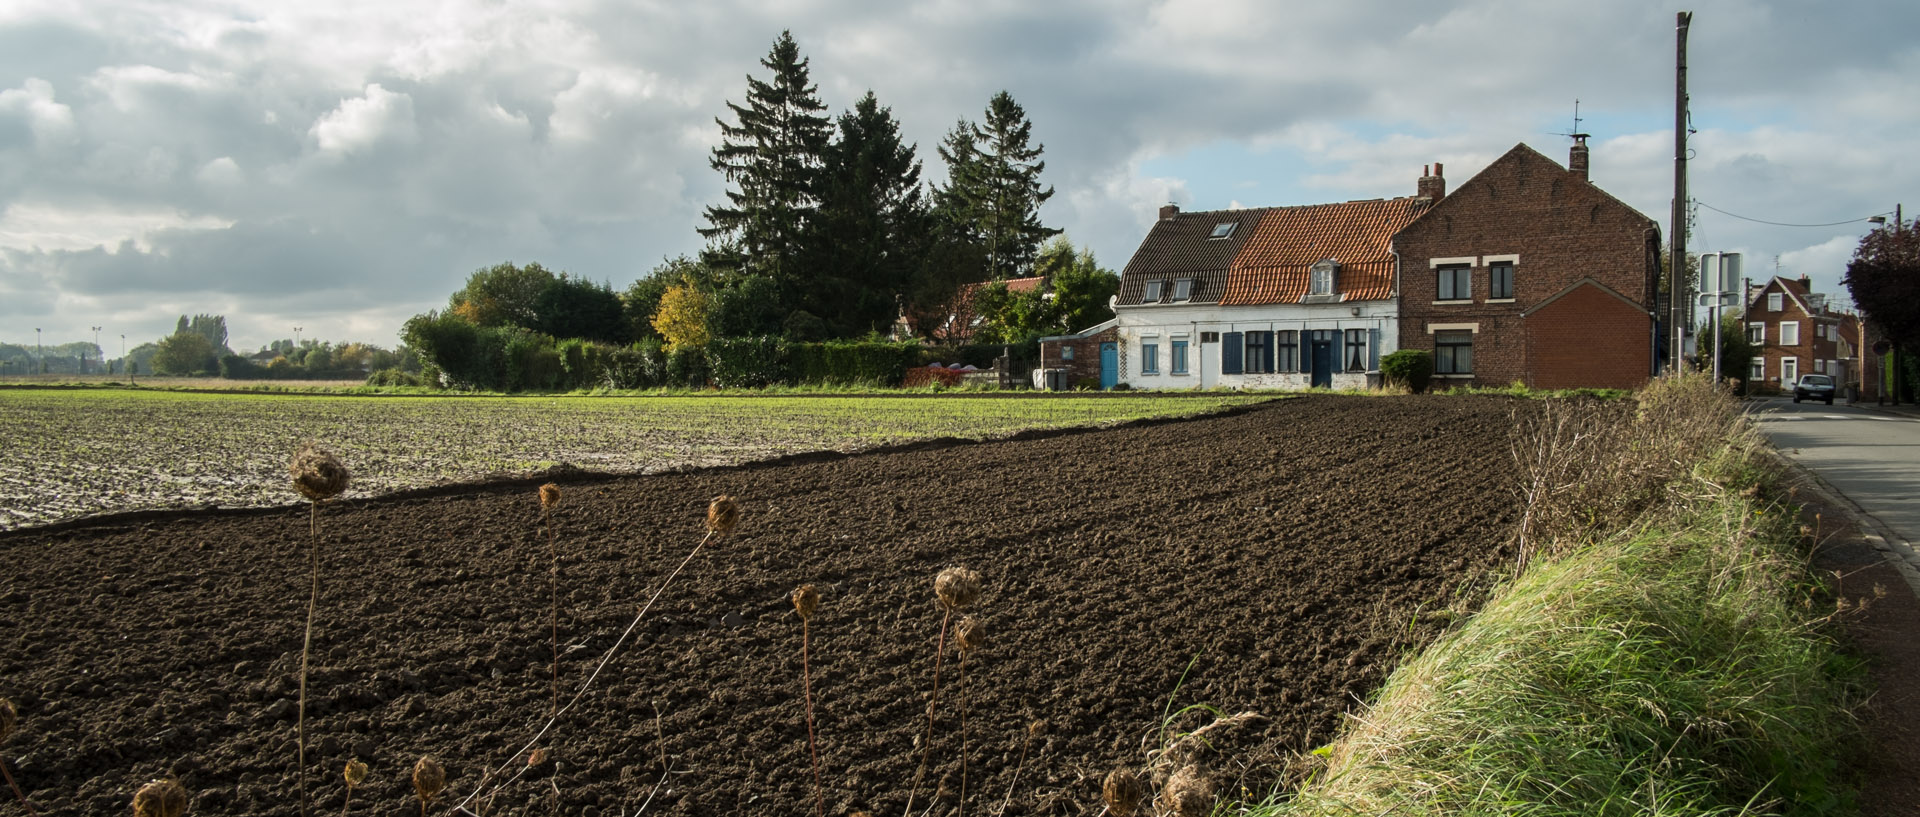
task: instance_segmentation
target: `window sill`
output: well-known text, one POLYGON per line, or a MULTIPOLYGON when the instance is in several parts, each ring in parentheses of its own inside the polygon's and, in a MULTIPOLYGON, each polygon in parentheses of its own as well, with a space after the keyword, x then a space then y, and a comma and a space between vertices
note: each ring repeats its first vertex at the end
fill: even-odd
POLYGON ((1437 373, 1430 376, 1439 379, 1470 379, 1475 376, 1471 373, 1438 374, 1437 373))
POLYGON ((1512 298, 1490 298, 1485 302, 1491 304, 1510 303, 1514 303, 1516 299, 1512 298))
POLYGON ((1475 302, 1471 299, 1451 299, 1449 300, 1439 300, 1431 301, 1435 305, 1469 305, 1475 302))

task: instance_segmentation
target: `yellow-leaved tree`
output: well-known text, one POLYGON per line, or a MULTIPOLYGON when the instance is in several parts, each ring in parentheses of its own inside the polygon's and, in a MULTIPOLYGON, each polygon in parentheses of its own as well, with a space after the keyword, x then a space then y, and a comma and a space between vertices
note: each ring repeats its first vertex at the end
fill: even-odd
POLYGON ((669 288, 662 296, 651 324, 665 341, 667 351, 704 347, 710 339, 707 327, 707 315, 710 305, 710 298, 699 289, 684 283, 669 288))

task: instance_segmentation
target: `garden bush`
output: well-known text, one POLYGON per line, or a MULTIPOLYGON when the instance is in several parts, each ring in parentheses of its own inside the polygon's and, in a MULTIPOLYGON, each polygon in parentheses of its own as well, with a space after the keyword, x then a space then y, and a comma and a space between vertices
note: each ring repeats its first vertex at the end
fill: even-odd
POLYGON ((718 338, 711 341, 706 349, 708 366, 715 384, 722 388, 760 388, 787 381, 786 343, 773 335, 741 338, 718 338))
POLYGON ((1389 354, 1381 358, 1381 371, 1389 384, 1405 386, 1414 393, 1424 392, 1428 387, 1433 370, 1430 352, 1419 350, 1404 349, 1389 354))

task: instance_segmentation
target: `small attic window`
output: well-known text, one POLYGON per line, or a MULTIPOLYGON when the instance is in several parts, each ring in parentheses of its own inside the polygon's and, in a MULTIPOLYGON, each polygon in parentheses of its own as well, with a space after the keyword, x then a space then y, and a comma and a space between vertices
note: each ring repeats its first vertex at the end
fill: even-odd
POLYGON ((1224 239, 1230 237, 1237 227, 1238 222, 1224 222, 1216 224, 1209 237, 1209 240, 1218 239, 1224 239))
POLYGON ((1164 281, 1155 280, 1146 282, 1144 292, 1142 298, 1142 303, 1154 303, 1160 301, 1164 281))
POLYGON ((1192 290, 1193 279, 1189 278, 1176 279, 1172 299, 1174 302, 1186 301, 1190 299, 1192 290))

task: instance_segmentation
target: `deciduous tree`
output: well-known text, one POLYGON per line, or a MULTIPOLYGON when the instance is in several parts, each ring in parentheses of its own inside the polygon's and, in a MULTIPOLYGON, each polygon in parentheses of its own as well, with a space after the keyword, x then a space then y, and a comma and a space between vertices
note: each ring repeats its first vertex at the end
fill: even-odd
POLYGON ((707 321, 710 300, 706 294, 689 283, 683 283, 669 288, 663 295, 653 322, 654 327, 664 340, 669 351, 704 347, 710 339, 707 321))

